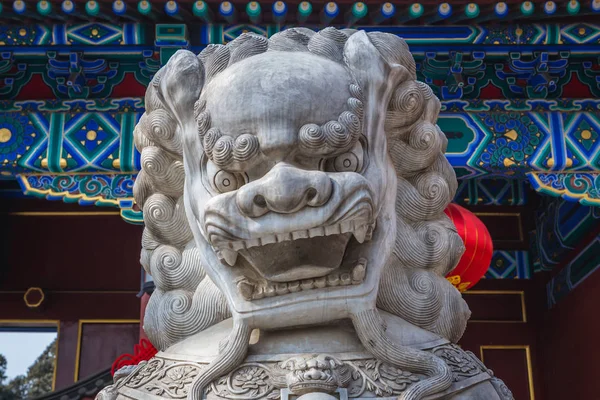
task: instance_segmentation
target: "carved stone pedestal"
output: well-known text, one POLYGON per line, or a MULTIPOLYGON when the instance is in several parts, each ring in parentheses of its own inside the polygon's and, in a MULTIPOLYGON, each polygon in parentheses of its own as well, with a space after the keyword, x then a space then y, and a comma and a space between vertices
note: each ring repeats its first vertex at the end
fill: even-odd
MULTIPOLYGON (((338 400, 380 398, 397 399, 412 384, 422 379, 423 375, 398 369, 394 366, 376 359, 364 349, 350 323, 341 322, 334 325, 264 332, 255 330, 252 335, 248 354, 244 362, 229 373, 212 382, 205 391, 205 399, 252 400, 266 399, 297 400, 338 400)), ((232 327, 232 320, 226 320, 161 352, 153 359, 140 365, 126 377, 117 378, 117 383, 100 393, 99 400, 149 399, 185 399, 193 380, 218 354, 232 327)), ((458 399, 505 400, 512 399, 512 395, 505 385, 472 354, 434 334, 420 329, 390 314, 382 313, 391 337, 400 344, 431 352, 445 361, 455 377, 451 388, 425 399, 458 399)))

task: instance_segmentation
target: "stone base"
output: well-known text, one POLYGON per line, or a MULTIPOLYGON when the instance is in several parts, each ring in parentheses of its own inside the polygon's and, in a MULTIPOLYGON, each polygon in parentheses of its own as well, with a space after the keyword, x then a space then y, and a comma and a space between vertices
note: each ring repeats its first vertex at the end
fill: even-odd
MULTIPOLYGON (((364 349, 349 322, 341 321, 336 325, 300 328, 267 332, 255 330, 252 335, 248 354, 244 362, 228 374, 212 382, 204 393, 207 400, 276 400, 309 400, 308 397, 335 400, 381 398, 397 399, 412 384, 425 376, 400 369, 376 359, 364 349)), ((169 348, 149 361, 140 364, 133 372, 102 391, 96 399, 109 400, 132 399, 185 399, 190 387, 199 373, 218 355, 220 346, 233 328, 231 320, 226 320, 169 348)), ((426 397, 426 399, 481 400, 508 400, 513 398, 506 386, 472 354, 434 334, 416 327, 393 315, 381 312, 388 326, 387 332, 396 343, 431 352, 444 360, 454 373, 454 384, 444 392, 426 397)))

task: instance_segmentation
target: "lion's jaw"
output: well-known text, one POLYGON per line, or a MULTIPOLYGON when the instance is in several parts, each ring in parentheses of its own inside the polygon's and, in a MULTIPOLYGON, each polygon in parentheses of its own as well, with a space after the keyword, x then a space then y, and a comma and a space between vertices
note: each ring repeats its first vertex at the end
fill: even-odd
MULTIPOLYGON (((292 213, 269 212, 256 218, 243 214, 238 205, 240 192, 233 192, 215 197, 206 204, 203 223, 205 236, 224 265, 245 269, 244 278, 236 282, 241 293, 247 300, 258 299, 312 289, 359 284, 364 280, 367 265, 364 259, 349 260, 344 257, 349 247, 355 247, 371 239, 375 224, 373 198, 368 182, 361 176, 355 173, 335 173, 321 176, 332 186, 331 196, 322 206, 306 206, 292 213)), ((306 172, 288 165, 277 166, 261 180, 252 183, 256 186, 271 185, 278 187, 287 186, 291 191, 295 187, 303 191, 306 172), (278 173, 280 168, 294 170, 293 173, 284 174, 278 173)), ((305 195, 299 192, 299 202, 305 195)))

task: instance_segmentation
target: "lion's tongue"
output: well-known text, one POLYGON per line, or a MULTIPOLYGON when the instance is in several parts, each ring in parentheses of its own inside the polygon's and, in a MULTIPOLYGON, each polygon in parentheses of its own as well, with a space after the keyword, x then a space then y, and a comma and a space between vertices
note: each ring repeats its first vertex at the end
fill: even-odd
POLYGON ((275 282, 288 282, 325 276, 340 266, 351 234, 343 234, 290 241, 249 248, 239 252, 254 269, 265 279, 275 282))

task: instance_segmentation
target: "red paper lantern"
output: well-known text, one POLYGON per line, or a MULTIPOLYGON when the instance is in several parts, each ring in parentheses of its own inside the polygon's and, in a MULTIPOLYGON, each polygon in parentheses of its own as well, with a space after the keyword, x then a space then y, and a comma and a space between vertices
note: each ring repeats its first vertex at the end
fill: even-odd
POLYGON ((449 204, 444 211, 452 221, 456 227, 458 233, 462 239, 465 246, 465 251, 457 265, 446 277, 461 292, 468 290, 478 282, 485 274, 490 264, 492 258, 493 246, 491 237, 487 229, 481 220, 468 210, 455 204, 449 204))

